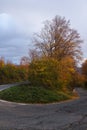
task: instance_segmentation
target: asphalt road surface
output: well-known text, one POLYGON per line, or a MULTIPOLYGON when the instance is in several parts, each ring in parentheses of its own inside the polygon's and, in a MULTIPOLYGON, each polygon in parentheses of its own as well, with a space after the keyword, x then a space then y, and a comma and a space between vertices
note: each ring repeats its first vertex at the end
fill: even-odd
MULTIPOLYGON (((80 98, 75 100, 62 103, 48 104, 44 105, 40 104, 20 104, 9 102, 5 102, 7 101, 0 100, 0 130, 87 130, 87 92, 80 88, 77 88, 77 90, 80 96, 80 98)), ((3 89, 1 88, 11 87, 11 85, 2 85, 4 86, 0 86, 1 90, 3 89)))

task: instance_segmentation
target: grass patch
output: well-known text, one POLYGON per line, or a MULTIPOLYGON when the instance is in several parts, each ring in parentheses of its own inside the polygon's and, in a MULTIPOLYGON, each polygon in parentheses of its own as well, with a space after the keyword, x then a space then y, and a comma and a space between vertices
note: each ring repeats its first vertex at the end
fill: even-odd
POLYGON ((69 95, 64 93, 65 92, 60 92, 51 90, 41 87, 35 87, 28 85, 21 85, 19 86, 15 86, 7 89, 0 92, 0 99, 1 99, 14 102, 29 103, 49 103, 61 101, 65 100, 70 99, 70 96, 69 95))

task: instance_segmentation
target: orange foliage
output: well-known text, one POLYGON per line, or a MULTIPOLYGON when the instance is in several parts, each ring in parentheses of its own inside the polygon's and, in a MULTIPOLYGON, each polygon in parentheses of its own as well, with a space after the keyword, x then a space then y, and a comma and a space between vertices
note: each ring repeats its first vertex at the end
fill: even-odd
POLYGON ((26 65, 16 65, 8 61, 6 64, 3 59, 0 59, 0 84, 9 83, 17 82, 22 81, 26 81, 28 78, 28 65, 24 64, 26 65))

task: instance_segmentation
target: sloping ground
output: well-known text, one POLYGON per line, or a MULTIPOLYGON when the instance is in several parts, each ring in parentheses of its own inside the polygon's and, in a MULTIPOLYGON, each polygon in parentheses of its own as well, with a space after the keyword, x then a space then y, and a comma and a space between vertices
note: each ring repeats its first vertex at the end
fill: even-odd
POLYGON ((0 130, 86 130, 87 128, 87 92, 80 88, 77 89, 77 90, 80 96, 80 98, 79 99, 68 102, 52 104, 44 105, 40 104, 32 105, 34 104, 29 105, 25 104, 19 104, 15 103, 7 102, 0 101, 0 130))

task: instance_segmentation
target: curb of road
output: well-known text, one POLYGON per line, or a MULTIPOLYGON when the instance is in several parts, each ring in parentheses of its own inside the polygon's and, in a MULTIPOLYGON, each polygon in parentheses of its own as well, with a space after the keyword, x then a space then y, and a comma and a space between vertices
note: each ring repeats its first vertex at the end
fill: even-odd
POLYGON ((60 104, 71 102, 79 99, 81 97, 77 97, 67 100, 58 102, 50 103, 42 103, 44 104, 38 103, 20 103, 14 102, 3 100, 0 99, 0 102, 5 103, 16 105, 27 105, 40 106, 47 105, 45 106, 50 105, 51 105, 55 104, 53 105, 60 104))

